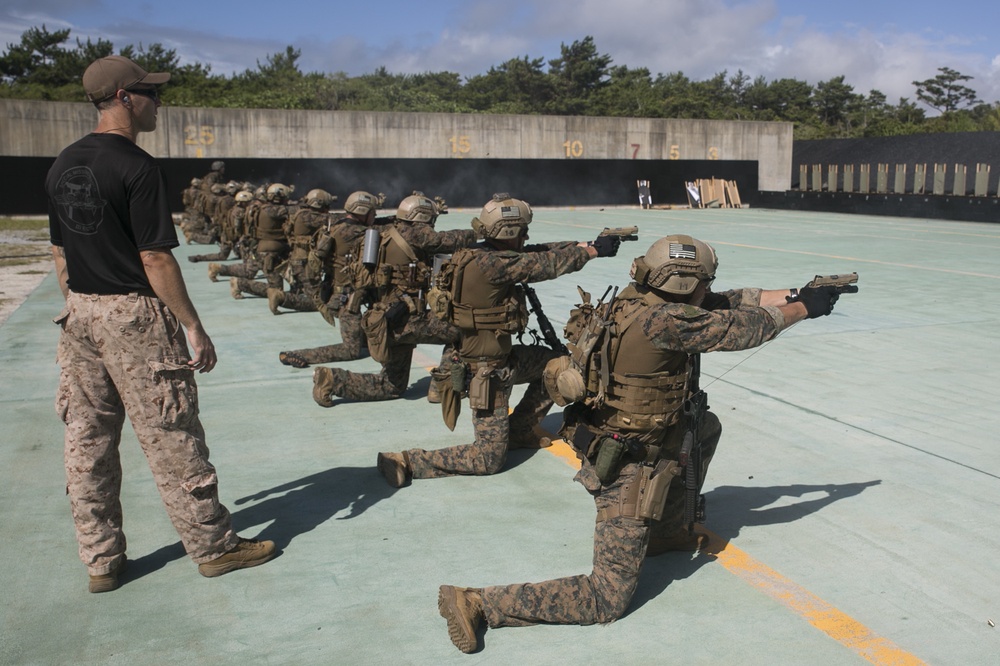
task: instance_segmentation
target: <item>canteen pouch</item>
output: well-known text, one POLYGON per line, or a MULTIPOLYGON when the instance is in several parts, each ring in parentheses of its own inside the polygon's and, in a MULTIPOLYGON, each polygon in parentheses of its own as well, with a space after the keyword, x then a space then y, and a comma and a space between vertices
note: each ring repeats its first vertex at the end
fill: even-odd
POLYGON ((620 461, 627 448, 626 444, 619 439, 607 436, 600 439, 597 449, 597 453, 594 463, 594 470, 603 485, 607 485, 614 481, 618 474, 620 461))

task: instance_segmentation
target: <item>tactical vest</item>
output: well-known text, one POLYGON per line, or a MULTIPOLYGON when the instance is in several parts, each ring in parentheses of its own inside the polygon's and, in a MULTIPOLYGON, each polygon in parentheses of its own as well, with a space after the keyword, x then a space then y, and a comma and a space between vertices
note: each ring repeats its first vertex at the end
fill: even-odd
MULTIPOLYGON (((332 241, 323 255, 326 269, 333 277, 334 288, 336 293, 341 293, 345 288, 353 286, 352 268, 355 260, 360 254, 365 231, 369 227, 348 216, 343 216, 329 223, 325 233, 332 241)), ((321 239, 318 246, 327 244, 321 239)))
POLYGON ((464 359, 492 359, 505 357, 511 351, 511 334, 524 332, 529 316, 524 294, 516 283, 506 282, 498 285, 490 284, 476 258, 491 250, 478 247, 460 249, 453 254, 450 261, 443 267, 436 281, 437 287, 450 295, 450 305, 447 309, 447 320, 463 331, 459 352, 464 359))
POLYGON ((285 206, 270 204, 263 204, 259 209, 256 230, 256 236, 258 240, 258 247, 260 251, 271 252, 279 252, 287 249, 287 241, 283 225, 287 217, 287 210, 285 206))
POLYGON ((401 292, 415 297, 421 292, 426 293, 430 286, 431 268, 425 260, 425 253, 414 248, 405 238, 396 225, 391 225, 382 231, 377 265, 374 270, 375 285, 379 288, 381 301, 387 298, 395 292, 401 292))
MULTIPOLYGON (((598 343, 591 348, 588 358, 573 359, 585 372, 586 394, 585 403, 593 407, 591 422, 594 427, 625 433, 661 433, 664 429, 677 423, 680 418, 688 384, 688 353, 656 348, 636 322, 649 307, 668 302, 653 291, 630 285, 614 300, 606 330, 598 343)), ((579 322, 580 308, 574 311, 582 332, 593 329, 592 320, 579 322)), ((601 316, 604 310, 600 304, 584 314, 584 319, 601 316)), ((576 338, 570 347, 572 351, 579 351, 576 338)))
POLYGON ((216 202, 215 211, 213 218, 221 226, 226 220, 230 210, 235 206, 235 196, 228 194, 220 195, 216 202))

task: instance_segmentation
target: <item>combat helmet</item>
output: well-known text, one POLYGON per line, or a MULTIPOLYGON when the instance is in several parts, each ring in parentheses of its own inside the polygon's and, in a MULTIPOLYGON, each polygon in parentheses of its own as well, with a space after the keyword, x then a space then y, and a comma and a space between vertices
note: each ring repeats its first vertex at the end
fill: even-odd
POLYGON ((309 191, 304 198, 303 203, 308 207, 322 210, 330 207, 336 198, 328 192, 322 189, 317 188, 309 191))
POLYGON ((686 235, 672 235, 658 240, 651 246, 645 255, 638 257, 634 260, 630 274, 638 283, 671 294, 687 295, 692 293, 701 281, 713 281, 718 265, 717 255, 710 245, 686 235))
POLYGON ((480 235, 488 239, 507 240, 525 236, 533 215, 530 205, 523 201, 511 197, 506 193, 497 193, 483 208, 479 217, 472 220, 472 227, 480 235))
POLYGON ((437 208, 432 200, 421 194, 415 192, 414 194, 403 199, 399 205, 396 214, 396 219, 412 223, 417 222, 432 223, 436 220, 438 213, 437 208))
POLYGON ((357 191, 349 195, 345 203, 345 211, 363 218, 371 212, 376 210, 378 205, 378 198, 367 192, 361 191, 357 191))
POLYGON ((254 196, 253 193, 247 190, 239 190, 235 195, 235 201, 238 203, 247 203, 253 200, 254 196))
POLYGON ((210 167, 211 171, 220 171, 220 172, 224 170, 224 162, 220 160, 217 160, 212 162, 210 167))
POLYGON ((227 182, 225 188, 229 194, 234 195, 241 189, 241 185, 238 181, 232 180, 227 182))
POLYGON ((274 183, 267 188, 267 199, 274 202, 280 202, 287 201, 292 191, 288 186, 280 183, 274 183))

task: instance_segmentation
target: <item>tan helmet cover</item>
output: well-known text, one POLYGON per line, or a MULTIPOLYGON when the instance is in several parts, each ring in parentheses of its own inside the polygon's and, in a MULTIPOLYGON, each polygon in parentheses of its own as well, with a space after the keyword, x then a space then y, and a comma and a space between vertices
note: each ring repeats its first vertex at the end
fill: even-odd
POLYGON ((328 208, 332 204, 334 200, 333 196, 328 192, 322 189, 317 188, 309 191, 305 196, 304 203, 311 208, 320 209, 328 208))
POLYGON ((292 190, 286 185, 279 183, 271 184, 267 189, 267 198, 272 201, 280 201, 287 200, 292 190))
POLYGON ((492 200, 485 205, 479 217, 473 219, 472 226, 483 238, 503 240, 515 239, 526 234, 527 228, 533 217, 532 209, 528 203, 511 197, 505 193, 494 194, 492 200))
POLYGON ((560 356, 550 360, 544 368, 542 377, 543 385, 550 397, 558 406, 562 406, 583 400, 586 396, 586 384, 578 368, 573 364, 570 356, 560 356))
POLYGON ((404 198, 397 209, 396 218, 403 221, 410 222, 422 222, 429 223, 434 221, 437 216, 437 209, 433 201, 419 193, 404 198))
POLYGON ((230 194, 235 195, 240 189, 240 183, 233 180, 226 183, 226 191, 230 194))
POLYGON ((345 211, 363 217, 367 216, 369 212, 376 210, 378 205, 378 198, 368 192, 358 191, 349 195, 345 203, 345 211))
POLYGON ((252 192, 246 190, 242 190, 237 192, 235 196, 235 201, 239 203, 244 203, 252 201, 254 197, 252 192))
POLYGON ((643 256, 636 258, 632 265, 631 276, 639 283, 667 293, 683 295, 691 294, 697 287, 699 282, 713 280, 718 266, 718 261, 715 251, 709 244, 685 235, 672 235, 656 241, 643 256))

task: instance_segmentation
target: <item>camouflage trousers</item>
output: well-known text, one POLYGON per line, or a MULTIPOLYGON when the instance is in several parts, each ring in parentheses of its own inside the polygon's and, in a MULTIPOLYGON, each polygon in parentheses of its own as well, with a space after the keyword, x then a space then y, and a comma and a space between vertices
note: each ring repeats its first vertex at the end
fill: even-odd
POLYGON ((119 449, 124 420, 127 414, 148 462, 168 514, 189 556, 197 563, 209 561, 232 549, 238 542, 227 508, 219 502, 216 470, 208 460, 209 454, 198 412, 198 395, 184 332, 175 317, 159 299, 135 295, 84 295, 70 292, 66 310, 55 320, 62 328, 57 354, 61 372, 55 409, 65 424, 65 462, 67 486, 82 561, 93 575, 106 574, 118 565, 126 550, 120 494, 122 478, 119 449))
POLYGON ((203 231, 193 231, 185 233, 188 243, 209 245, 216 244, 219 240, 220 236, 218 230, 213 228, 203 231))
POLYGON ((496 371, 496 377, 500 384, 495 392, 494 410, 473 410, 474 443, 430 451, 414 449, 408 451, 413 478, 435 478, 460 474, 471 475, 490 475, 499 472, 504 467, 512 432, 523 433, 530 430, 542 420, 553 404, 542 383, 542 372, 546 363, 559 354, 546 347, 539 345, 514 345, 506 363, 496 371), (508 407, 513 385, 528 384, 525 394, 511 413, 508 407))
MULTIPOLYGON (((686 529, 683 519, 685 490, 682 482, 671 483, 668 493, 662 519, 651 524, 651 542, 661 539, 670 540, 686 529)), ((702 471, 700 485, 704 484, 709 465, 715 453, 722 431, 722 426, 717 416, 709 411, 705 415, 700 432, 702 459, 702 471)), ((683 439, 684 428, 675 428, 671 432, 661 456, 667 459, 678 460, 683 439)))
POLYGON ((189 261, 194 262, 202 262, 209 261, 214 262, 227 260, 233 251, 233 244, 221 241, 219 243, 219 252, 211 254, 192 255, 188 257, 189 261))
MULTIPOLYGON (((597 523, 594 534, 593 569, 590 575, 579 575, 541 582, 485 587, 482 596, 485 619, 490 627, 521 626, 542 623, 586 625, 611 622, 623 615, 635 592, 645 555, 649 533, 648 520, 619 516, 597 523)), ((640 465, 633 463, 625 466, 617 479, 608 485, 602 485, 589 462, 585 462, 576 477, 593 495, 598 510, 619 505, 623 486, 635 479, 640 465)))
MULTIPOLYGON (((236 280, 237 287, 241 293, 247 293, 261 297, 266 298, 268 294, 268 282, 249 278, 237 277, 236 280)), ((222 274, 220 270, 220 275, 222 274)))
MULTIPOLYGON (((366 339, 361 325, 362 315, 358 313, 349 313, 345 307, 341 307, 334 312, 332 304, 330 312, 337 317, 342 342, 336 344, 310 348, 291 350, 312 365, 331 362, 357 360, 368 356, 366 339)), ((339 295, 330 300, 331 304, 338 300, 339 295)))
POLYGON ((399 332, 394 334, 389 344, 388 357, 380 373, 360 373, 348 372, 340 397, 362 401, 373 401, 399 398, 408 387, 414 349, 416 344, 438 344, 447 345, 441 360, 441 365, 450 365, 453 346, 460 334, 459 330, 449 323, 426 313, 422 316, 409 316, 407 322, 399 332))
MULTIPOLYGON (((567 577, 543 582, 487 587, 482 594, 485 617, 490 627, 521 626, 542 623, 589 625, 614 621, 625 613, 635 592, 647 548, 651 539, 676 537, 683 530, 684 484, 680 478, 670 485, 663 517, 660 521, 651 521, 619 515, 597 523, 594 534, 592 574, 567 577)), ((641 466, 630 462, 623 466, 616 480, 603 486, 589 461, 585 460, 576 477, 594 497, 597 511, 620 506, 623 486, 634 483, 641 466)), ((705 416, 701 435, 703 458, 701 484, 721 436, 721 424, 715 415, 709 412, 705 416)), ((662 451, 665 458, 676 460, 684 434, 682 428, 673 428, 662 451)))
POLYGON ((268 287, 276 289, 283 289, 284 285, 284 279, 278 267, 288 258, 288 249, 282 250, 258 250, 258 254, 268 287))
POLYGON ((254 260, 250 260, 243 263, 238 263, 226 264, 221 266, 218 275, 225 276, 249 279, 254 279, 260 271, 260 263, 254 260))

